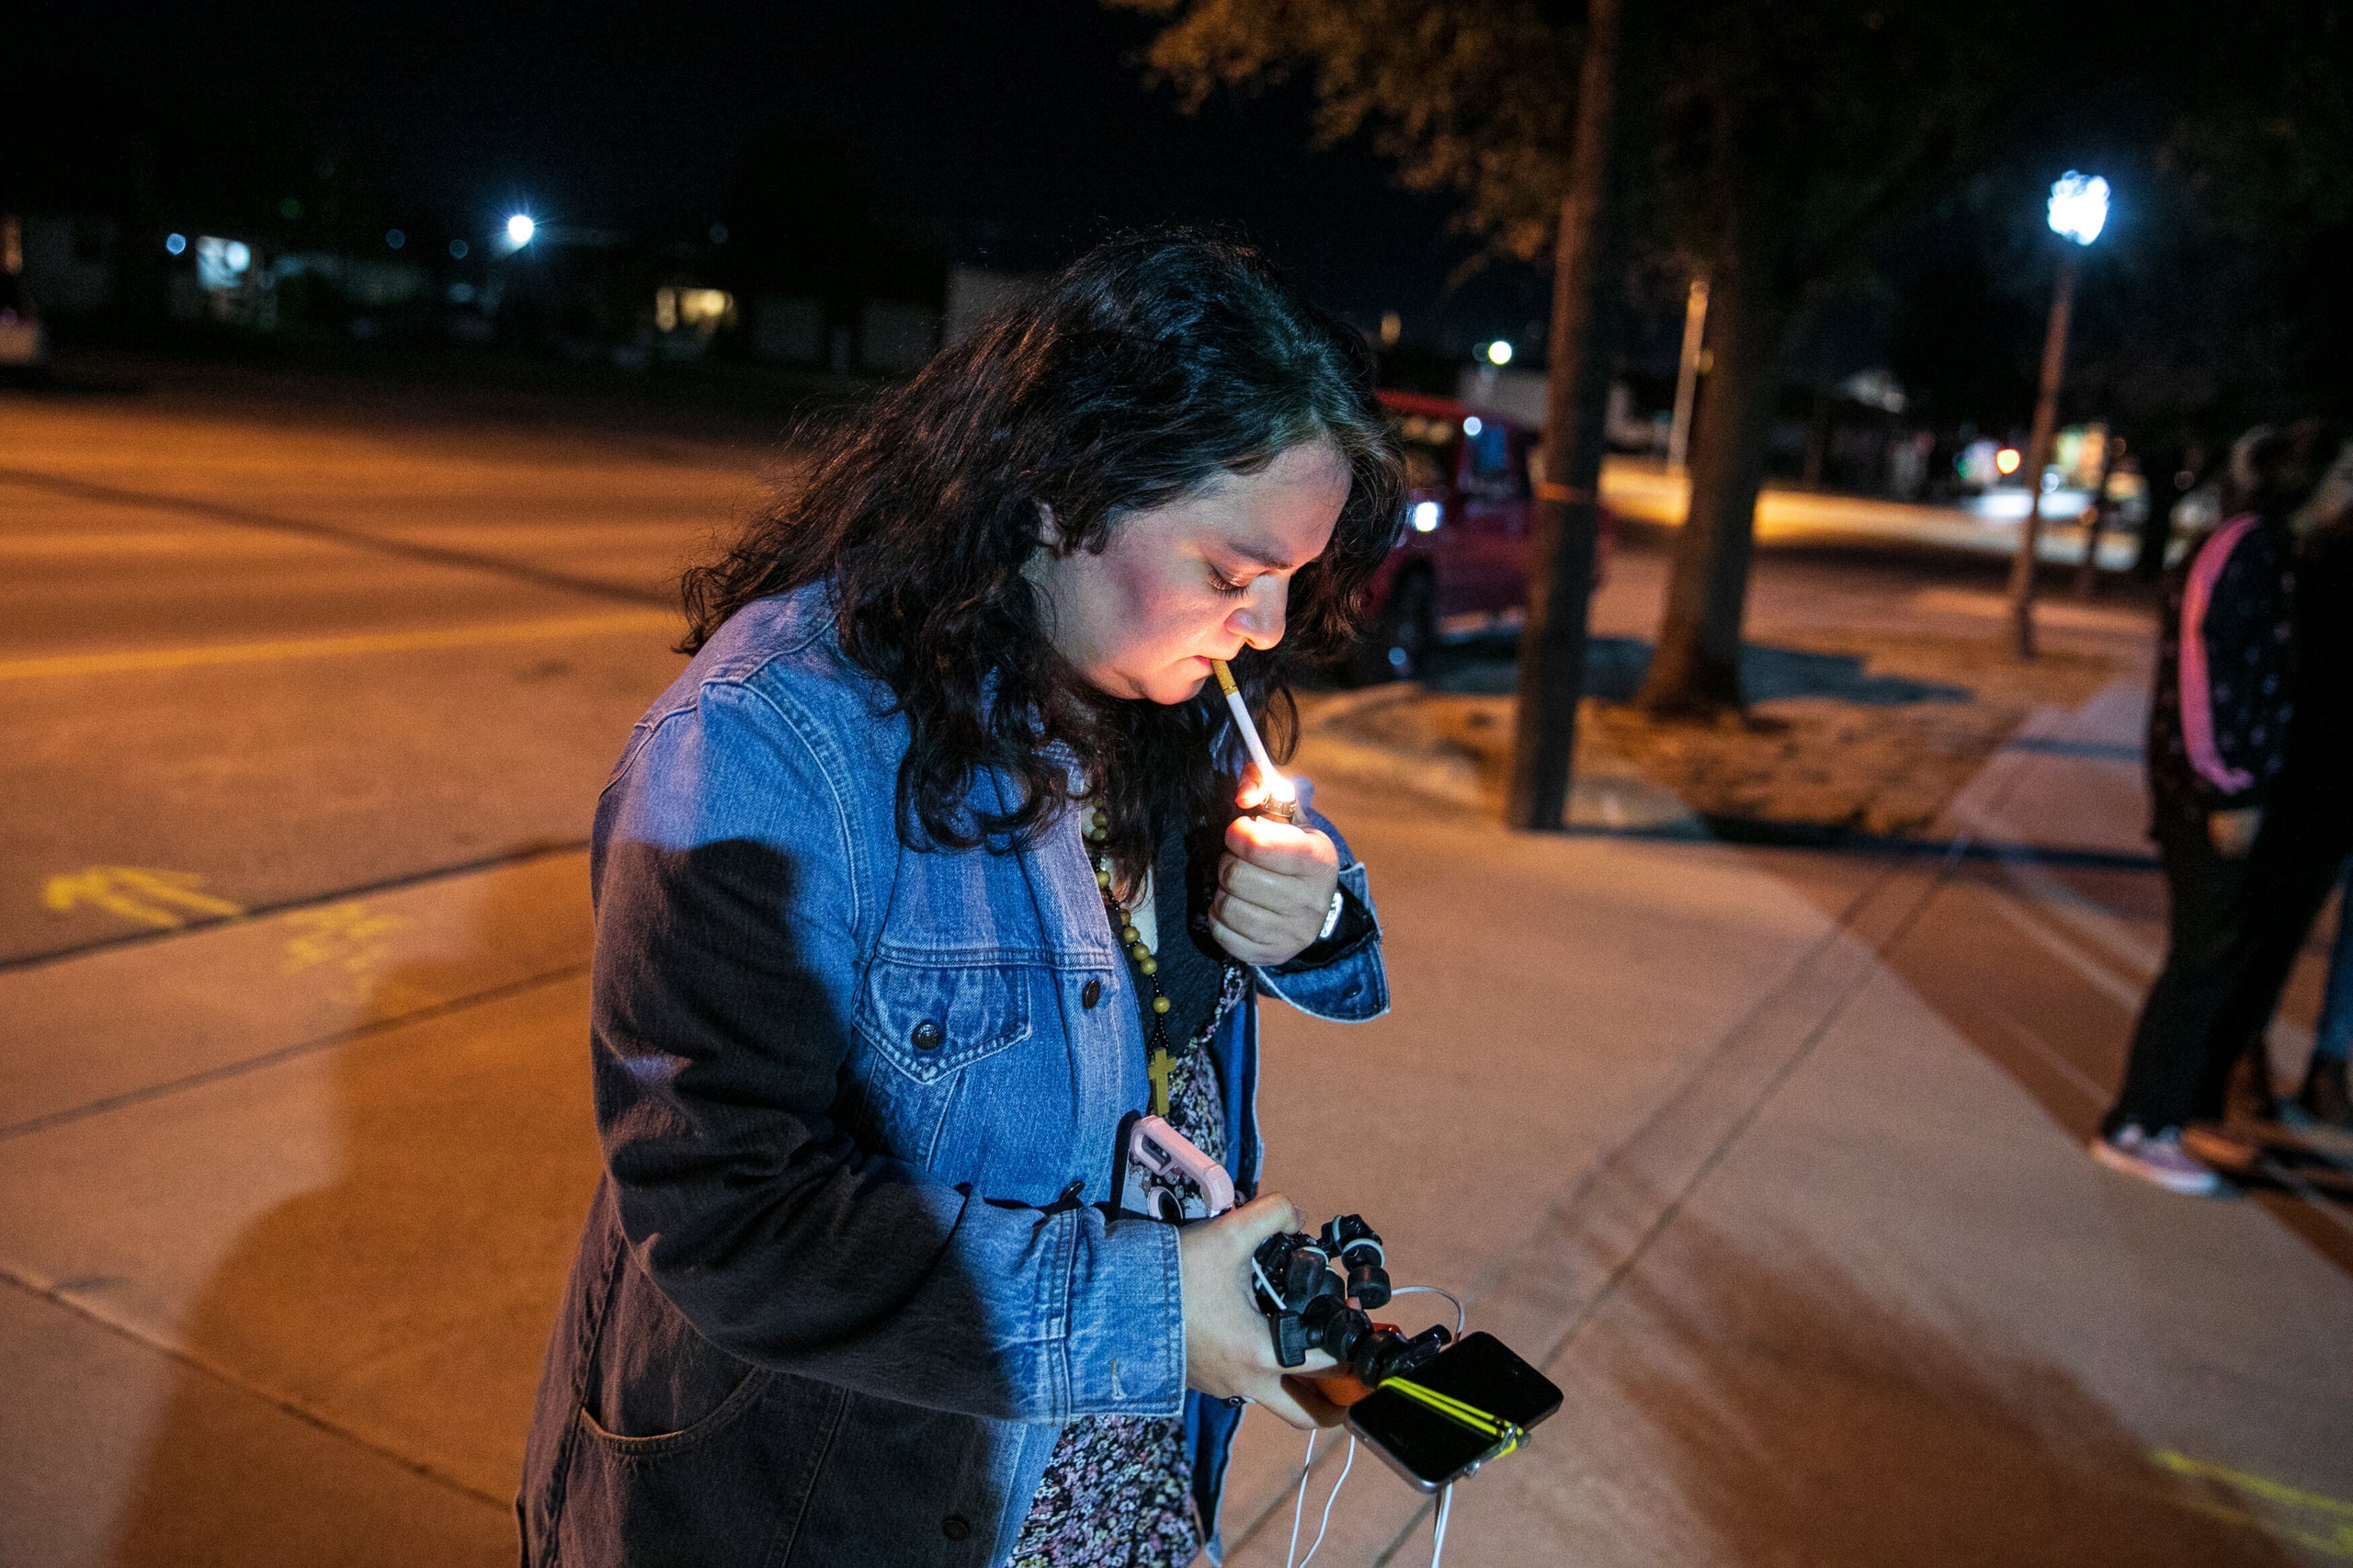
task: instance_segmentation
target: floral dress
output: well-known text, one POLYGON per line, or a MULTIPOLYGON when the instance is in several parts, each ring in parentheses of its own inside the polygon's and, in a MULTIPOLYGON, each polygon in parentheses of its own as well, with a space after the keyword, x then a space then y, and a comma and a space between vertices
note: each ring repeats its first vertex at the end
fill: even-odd
MULTIPOLYGON (((1107 1415, 1078 1417, 1065 1426, 1011 1557, 1012 1568, 1185 1568, 1201 1544, 1191 1497, 1192 1469, 1181 1418, 1107 1415)), ((1194 1006, 1209 1001, 1208 1014, 1172 1054, 1167 1119, 1174 1129, 1220 1165, 1227 1160, 1223 1100, 1209 1044, 1222 1019, 1249 994, 1249 969, 1221 955, 1214 965, 1198 949, 1184 919, 1185 859, 1182 835, 1174 835, 1174 852, 1165 846, 1154 879, 1159 889, 1181 891, 1161 907, 1179 917, 1159 923, 1164 972, 1188 968, 1209 983, 1195 993, 1194 1006)))

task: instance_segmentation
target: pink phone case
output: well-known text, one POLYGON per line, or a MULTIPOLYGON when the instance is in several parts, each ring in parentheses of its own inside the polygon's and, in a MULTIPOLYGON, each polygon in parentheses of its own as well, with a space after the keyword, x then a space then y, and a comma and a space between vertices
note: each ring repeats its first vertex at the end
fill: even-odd
POLYGON ((1168 1194, 1183 1208, 1182 1219, 1211 1218, 1233 1207, 1235 1195, 1231 1175, 1180 1134, 1163 1118, 1146 1115, 1135 1120, 1131 1130, 1126 1157, 1127 1177, 1120 1206, 1130 1211, 1168 1219, 1176 1219, 1152 1201, 1153 1191, 1168 1194), (1199 1199, 1185 1197, 1176 1182, 1178 1176, 1191 1181, 1199 1199))

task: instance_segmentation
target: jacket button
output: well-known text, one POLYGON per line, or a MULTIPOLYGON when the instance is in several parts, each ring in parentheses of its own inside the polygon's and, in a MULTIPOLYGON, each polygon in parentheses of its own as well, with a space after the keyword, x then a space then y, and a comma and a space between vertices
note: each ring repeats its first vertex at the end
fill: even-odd
POLYGON ((916 1050, 927 1051, 938 1049, 944 1040, 944 1031, 937 1022, 926 1019, 915 1025, 911 1033, 911 1042, 916 1050))
POLYGON ((1081 995, 1082 1005, 1085 1009, 1093 1009, 1100 1000, 1103 987, 1099 979, 1089 979, 1084 985, 1081 995))
POLYGON ((962 1541, 970 1536, 972 1527, 961 1516, 950 1515, 943 1519, 941 1526, 943 1535, 952 1541, 962 1541))

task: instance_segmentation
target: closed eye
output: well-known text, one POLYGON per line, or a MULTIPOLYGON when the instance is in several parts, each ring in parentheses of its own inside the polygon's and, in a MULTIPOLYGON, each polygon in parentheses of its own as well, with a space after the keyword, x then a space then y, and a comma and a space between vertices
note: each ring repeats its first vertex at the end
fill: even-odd
POLYGON ((1238 597, 1246 591, 1250 585, 1248 581, 1233 581, 1212 566, 1208 574, 1210 585, 1213 591, 1223 597, 1238 597))

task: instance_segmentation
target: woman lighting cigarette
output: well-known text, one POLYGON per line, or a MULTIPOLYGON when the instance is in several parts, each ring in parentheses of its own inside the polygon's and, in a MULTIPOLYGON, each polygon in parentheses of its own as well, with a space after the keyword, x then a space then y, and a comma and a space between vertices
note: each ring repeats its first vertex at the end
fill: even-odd
POLYGON ((1297 796, 1295 788, 1273 765, 1227 663, 1222 660, 1211 660, 1215 676, 1259 775, 1260 783, 1268 797, 1262 808, 1267 814, 1288 821, 1296 820, 1297 796))

